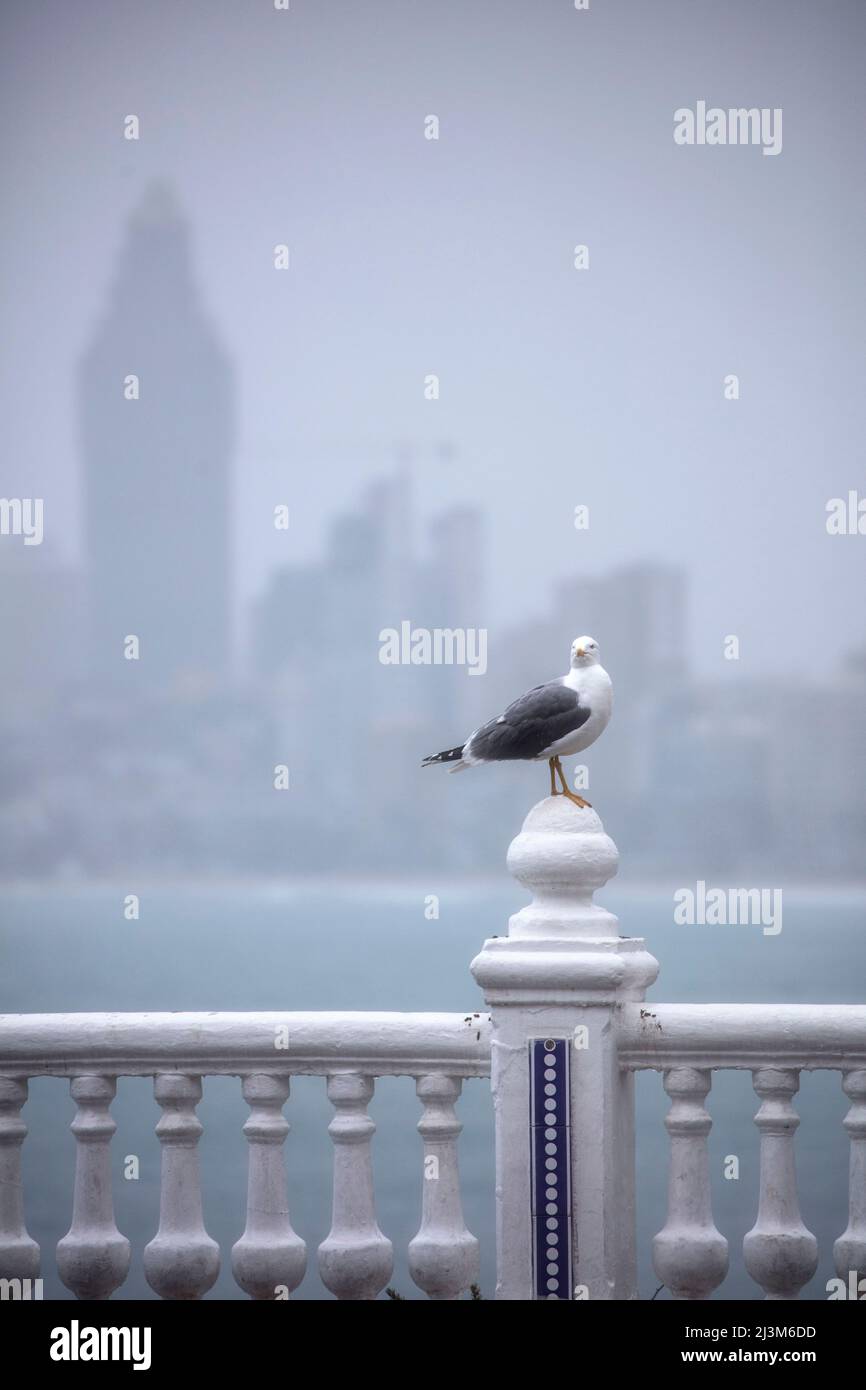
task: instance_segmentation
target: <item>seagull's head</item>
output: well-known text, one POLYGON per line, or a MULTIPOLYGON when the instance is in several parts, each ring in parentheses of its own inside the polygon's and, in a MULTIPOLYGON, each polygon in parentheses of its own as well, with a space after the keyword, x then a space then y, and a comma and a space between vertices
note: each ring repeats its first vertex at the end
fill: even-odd
POLYGON ((580 668, 590 666, 598 663, 600 658, 598 644, 594 638, 585 635, 575 639, 571 648, 571 668, 580 668))

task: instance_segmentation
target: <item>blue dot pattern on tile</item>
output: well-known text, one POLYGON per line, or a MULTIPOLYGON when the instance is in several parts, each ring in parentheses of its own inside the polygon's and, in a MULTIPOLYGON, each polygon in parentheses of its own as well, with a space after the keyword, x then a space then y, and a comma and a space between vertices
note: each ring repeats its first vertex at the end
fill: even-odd
POLYGON ((536 1299, 570 1299, 572 1271, 571 1230, 569 1070, 570 1040, 566 1038, 530 1039, 530 1100, 534 1293, 536 1299))

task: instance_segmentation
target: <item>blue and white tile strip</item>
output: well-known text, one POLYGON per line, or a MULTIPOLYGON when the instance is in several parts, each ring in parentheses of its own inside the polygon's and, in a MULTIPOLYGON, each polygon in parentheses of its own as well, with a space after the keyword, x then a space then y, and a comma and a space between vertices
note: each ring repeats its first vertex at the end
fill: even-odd
POLYGON ((533 1291, 535 1299, 570 1299, 572 1272, 571 1228, 569 1067, 570 1063, 570 1041, 567 1037, 530 1039, 530 1107, 532 1175, 533 1265, 533 1291))

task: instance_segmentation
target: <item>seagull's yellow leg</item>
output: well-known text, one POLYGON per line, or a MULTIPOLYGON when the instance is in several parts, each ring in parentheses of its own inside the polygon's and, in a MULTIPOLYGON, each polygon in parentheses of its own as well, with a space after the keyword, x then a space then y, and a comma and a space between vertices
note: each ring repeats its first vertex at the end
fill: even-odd
POLYGON ((558 772, 562 786, 562 794, 568 799, 581 808, 591 807, 589 802, 570 790, 567 783, 560 761, 559 757, 555 757, 552 761, 558 772))
POLYGON ((550 777, 551 783, 550 795, 554 797, 559 794, 556 787, 554 768, 554 759, 550 757, 549 762, 550 777))

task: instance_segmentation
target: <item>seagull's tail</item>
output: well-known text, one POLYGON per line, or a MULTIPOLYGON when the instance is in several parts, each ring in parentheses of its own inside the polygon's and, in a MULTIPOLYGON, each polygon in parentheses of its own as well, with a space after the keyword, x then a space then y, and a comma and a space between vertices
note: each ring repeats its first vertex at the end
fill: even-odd
MULTIPOLYGON (((460 746, 425 757, 422 762, 422 767, 452 762, 462 759, 463 751, 465 744, 460 746)), ((458 770, 457 768, 451 768, 452 772, 458 770)))

